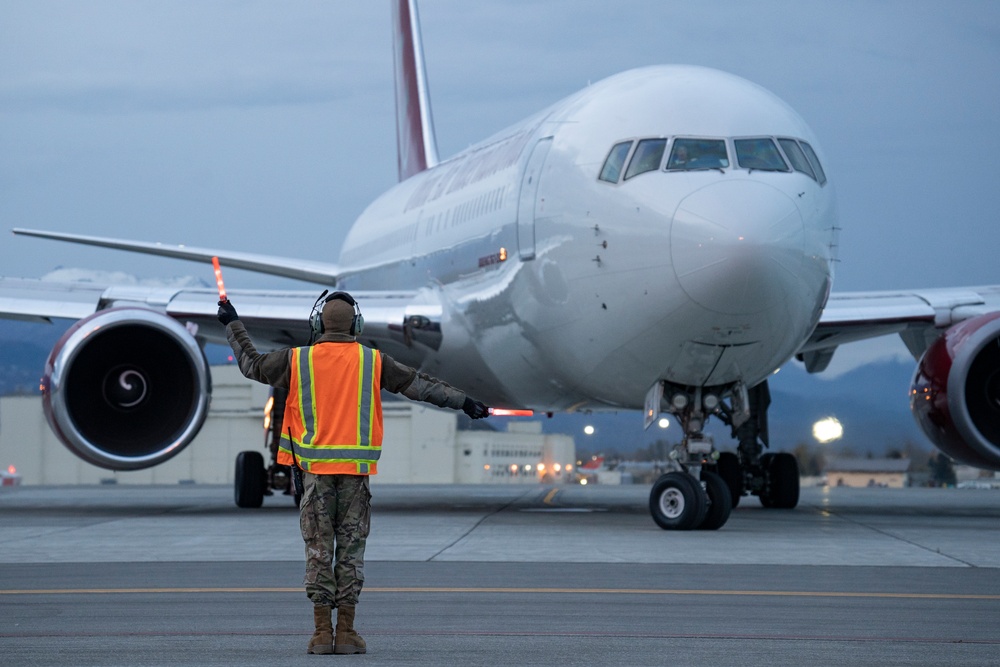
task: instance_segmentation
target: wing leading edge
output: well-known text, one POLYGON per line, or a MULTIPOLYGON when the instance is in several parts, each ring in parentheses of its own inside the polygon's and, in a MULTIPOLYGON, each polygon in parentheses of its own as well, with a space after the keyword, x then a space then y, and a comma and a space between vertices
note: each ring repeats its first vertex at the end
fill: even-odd
POLYGON ((847 292, 831 295, 814 332, 796 355, 810 373, 817 373, 826 369, 838 345, 891 334, 899 335, 915 359, 919 358, 944 330, 962 321, 1000 310, 1000 285, 965 288, 943 288, 900 291, 847 292))
POLYGON ((115 249, 145 254, 209 263, 213 256, 217 256, 224 266, 327 285, 334 285, 339 273, 336 265, 327 263, 306 261, 298 259, 250 253, 244 253, 182 245, 174 245, 38 230, 14 228, 14 234, 115 249))

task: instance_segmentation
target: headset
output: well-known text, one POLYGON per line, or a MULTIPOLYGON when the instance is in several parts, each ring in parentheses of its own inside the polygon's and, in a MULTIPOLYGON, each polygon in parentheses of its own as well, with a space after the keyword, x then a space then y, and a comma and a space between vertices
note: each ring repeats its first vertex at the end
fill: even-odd
POLYGON ((362 334, 364 323, 364 318, 355 299, 348 292, 338 291, 328 294, 328 290, 324 290, 317 299, 313 306, 309 321, 311 337, 310 344, 326 331, 322 321, 322 311, 327 303, 336 299, 344 301, 353 307, 355 312, 351 322, 349 334, 355 336, 362 334))

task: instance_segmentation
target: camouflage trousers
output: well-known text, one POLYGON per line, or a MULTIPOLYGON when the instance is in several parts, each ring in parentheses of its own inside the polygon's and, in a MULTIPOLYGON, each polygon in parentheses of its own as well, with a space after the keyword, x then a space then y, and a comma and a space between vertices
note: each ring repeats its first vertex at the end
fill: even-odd
POLYGON ((364 582, 364 553, 370 529, 370 493, 368 477, 355 475, 319 475, 303 472, 304 492, 300 502, 300 527, 305 544, 306 566, 304 582, 307 594, 314 605, 356 605, 364 582))

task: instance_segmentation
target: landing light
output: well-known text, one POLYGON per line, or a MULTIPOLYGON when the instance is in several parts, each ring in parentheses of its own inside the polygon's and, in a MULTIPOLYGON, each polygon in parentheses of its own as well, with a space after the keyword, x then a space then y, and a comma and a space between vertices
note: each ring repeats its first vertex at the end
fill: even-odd
POLYGON ((274 397, 270 395, 265 404, 264 409, 264 430, 267 431, 270 429, 272 412, 274 404, 274 397))
POLYGON ((586 435, 593 435, 595 431, 595 428, 591 425, 586 425, 583 430, 586 435))
POLYGON ((665 429, 668 428, 670 423, 668 419, 664 417, 664 418, 659 419, 658 424, 658 425, 661 429, 665 429))
POLYGON ((828 417, 814 423, 812 431, 814 437, 819 443, 824 444, 835 441, 843 436, 843 425, 834 417, 828 417))

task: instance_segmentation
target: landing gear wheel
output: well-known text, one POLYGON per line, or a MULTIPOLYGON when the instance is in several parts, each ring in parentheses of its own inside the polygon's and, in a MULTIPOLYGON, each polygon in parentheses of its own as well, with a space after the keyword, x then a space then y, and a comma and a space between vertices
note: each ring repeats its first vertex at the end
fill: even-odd
POLYGON ((257 508, 262 507, 266 484, 266 474, 264 466, 263 456, 257 451, 245 451, 238 454, 236 460, 234 488, 236 506, 243 508, 257 508))
POLYGON ((730 494, 729 488, 721 476, 708 470, 702 470, 701 479, 704 483, 708 501, 708 508, 704 519, 697 529, 706 530, 716 530, 722 526, 728 521, 733 505, 730 494))
POLYGON ((717 464, 717 473, 723 480, 727 486, 731 497, 731 508, 737 507, 743 494, 743 478, 738 456, 734 453, 730 452, 721 452, 717 464))
POLYGON ((662 475, 653 485, 650 495, 649 505, 652 518, 663 530, 689 530, 697 527, 704 521, 708 506, 706 492, 690 474, 675 471, 662 475))
POLYGON ((797 506, 800 492, 800 482, 797 461, 793 455, 785 452, 764 454, 760 459, 765 475, 765 488, 760 494, 761 503, 766 507, 785 509, 791 509, 797 506))

